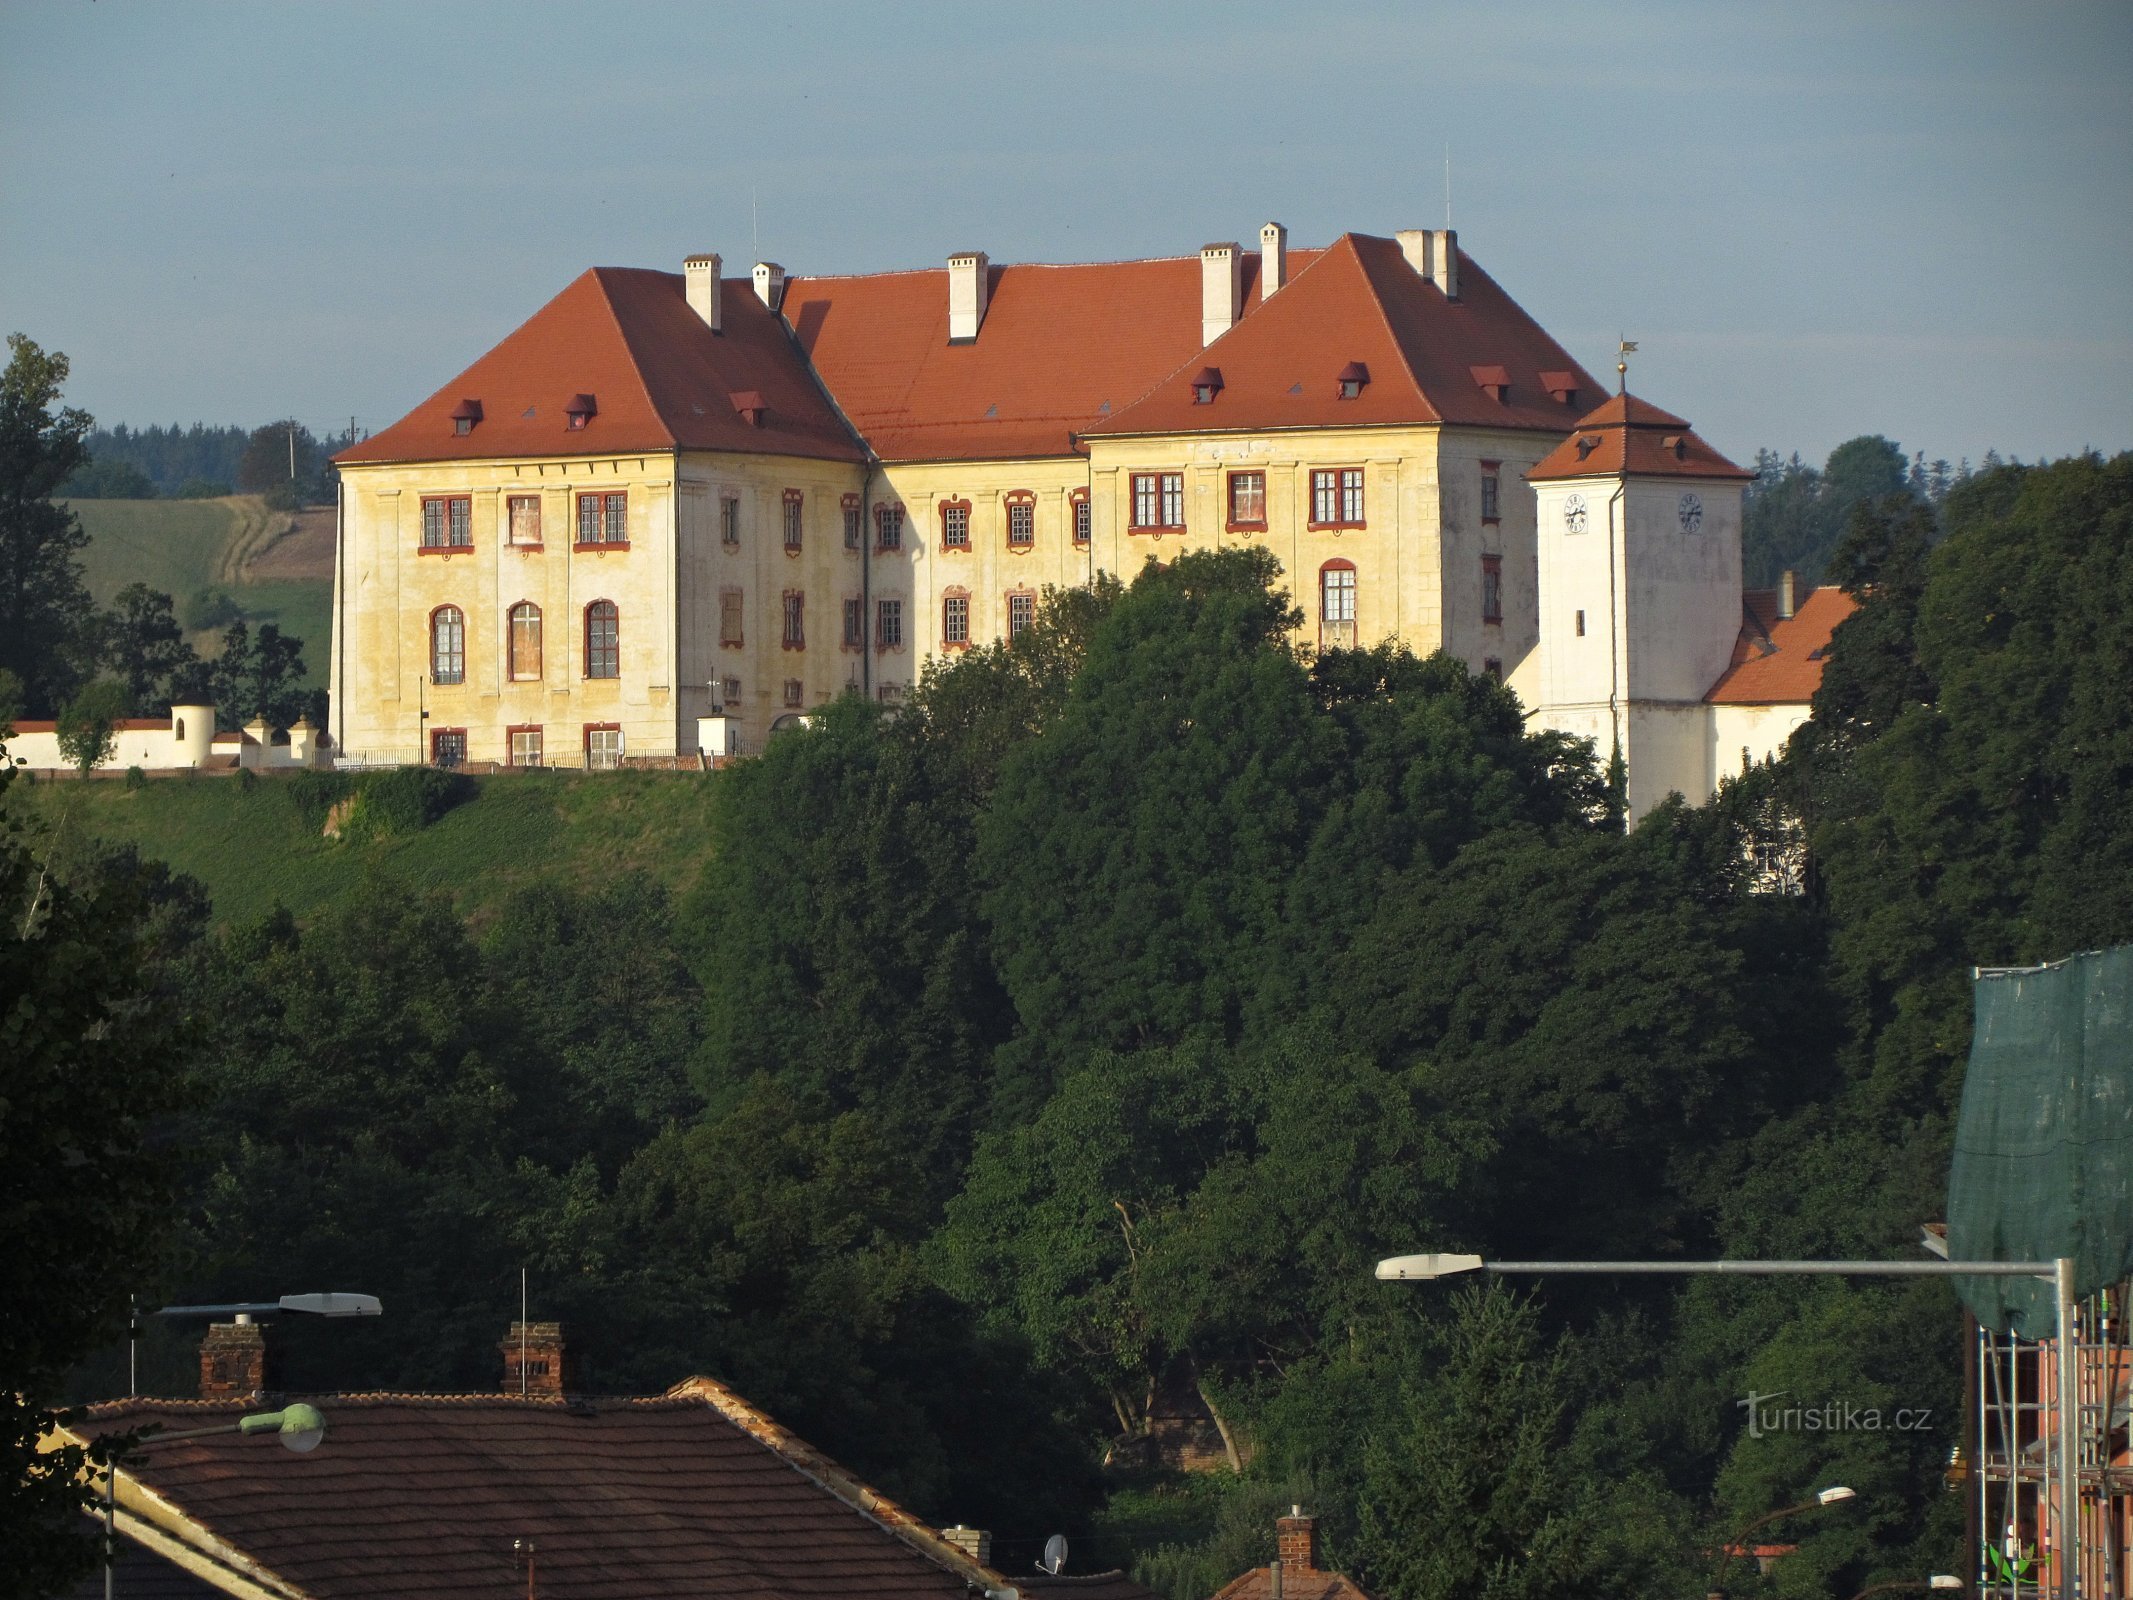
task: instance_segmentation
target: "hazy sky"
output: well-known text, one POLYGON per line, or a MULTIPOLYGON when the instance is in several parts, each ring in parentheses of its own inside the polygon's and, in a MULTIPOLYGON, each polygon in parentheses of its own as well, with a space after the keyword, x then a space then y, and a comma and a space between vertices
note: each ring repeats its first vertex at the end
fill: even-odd
POLYGON ((392 422, 592 264, 677 266, 690 249, 718 249, 736 274, 751 260, 751 195, 762 253, 799 274, 930 265, 967 246, 1008 262, 1178 254, 1282 220, 1294 244, 1443 223, 1446 141, 1461 243, 1592 371, 1609 369, 1618 331, 1642 342, 1631 384, 1742 458, 1764 443, 1819 457, 1843 437, 1874 430, 1946 458, 2133 447, 2133 5, 1911 3, 1457 4, 809 4, 173 3, 0 0, 0 330, 20 330, 73 358, 70 398, 107 422, 392 422))

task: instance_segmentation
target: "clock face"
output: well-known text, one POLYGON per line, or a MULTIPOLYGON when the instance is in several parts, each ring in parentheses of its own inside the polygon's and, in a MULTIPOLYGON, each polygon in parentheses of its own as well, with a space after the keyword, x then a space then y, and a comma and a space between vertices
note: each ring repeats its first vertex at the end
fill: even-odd
POLYGON ((1564 505, 1564 522, 1567 532, 1574 534, 1579 534, 1585 531, 1587 524, 1587 509, 1582 495, 1573 493, 1566 498, 1564 505))
POLYGON ((1699 496, 1692 492, 1681 495, 1678 512, 1681 530, 1685 533, 1694 533, 1699 530, 1703 517, 1703 508, 1699 496))

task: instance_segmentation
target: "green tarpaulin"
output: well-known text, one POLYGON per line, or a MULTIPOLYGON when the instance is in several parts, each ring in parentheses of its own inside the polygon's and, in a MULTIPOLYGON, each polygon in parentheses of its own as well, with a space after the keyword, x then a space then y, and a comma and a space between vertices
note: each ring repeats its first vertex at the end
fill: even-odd
MULTIPOLYGON (((2133 946, 2079 955, 2041 968, 1981 973, 1974 986, 1975 1025, 1950 1175, 1947 1247, 1956 1260, 2049 1260, 2066 1254, 2075 1258, 2075 1295, 2084 1298, 2133 1274, 2133 946)), ((2053 1336, 2054 1310, 2050 1285, 2025 1279, 1957 1279, 1960 1296, 1985 1326, 2033 1339, 2053 1336)))

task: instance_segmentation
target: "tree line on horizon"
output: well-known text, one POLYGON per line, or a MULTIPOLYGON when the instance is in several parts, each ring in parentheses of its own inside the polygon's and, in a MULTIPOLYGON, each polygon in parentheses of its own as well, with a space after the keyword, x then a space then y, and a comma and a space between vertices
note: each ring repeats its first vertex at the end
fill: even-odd
POLYGON ((199 499, 257 492, 278 510, 333 502, 337 477, 329 459, 360 437, 352 425, 321 437, 293 418, 287 418, 251 428, 210 424, 91 427, 81 440, 87 455, 54 491, 57 499, 199 499))
MULTIPOLYGON (((55 1023, 23 1036, 48 1116, 0 1120, 6 1211, 39 1231, 0 1293, 68 1313, 9 1325, 18 1425, 69 1396, 67 1367, 143 1288, 212 1301, 300 1275, 381 1295, 391 1324, 289 1340, 290 1388, 486 1390, 523 1267, 605 1392, 656 1392, 690 1371, 715 1375, 927 1518, 989 1527, 1010 1568, 1055 1532, 1185 1600, 1270 1557, 1274 1509, 1309 1502, 1333 1562, 1386 1600, 1702 1593, 1714 1549, 1752 1519, 1837 1480, 1858 1502, 1783 1530, 1797 1549, 1766 1576, 1734 1566, 1729 1593, 1808 1597, 1954 1567, 1963 1507, 1940 1480, 1953 1432, 1749 1435, 1738 1399, 1782 1389, 1956 1417, 1961 1393, 1956 1302, 1938 1283, 1546 1280, 1523 1292, 1378 1285, 1375 1259, 1427 1247, 1502 1256, 1900 1255, 1941 1210, 1969 1025, 1966 971, 2133 939, 2133 457, 1994 468, 1932 499, 1895 492, 1855 504, 1827 569, 1860 603, 1834 638, 1812 720, 1779 760, 1625 828, 1618 785, 1589 745, 1529 729, 1513 693, 1455 660, 1392 648, 1300 655, 1279 568, 1264 550, 1207 551, 1044 599, 1034 629, 935 667, 895 713, 851 697, 717 777, 698 887, 679 897, 652 879, 528 887, 476 929, 436 897, 375 878, 306 925, 283 913, 217 932, 198 884, 80 836, 38 837, 0 803, 0 965, 55 1023), (1197 1396, 1239 1470, 1182 1482, 1146 1459, 1159 1393, 1197 1396), (94 1209, 36 1188, 79 1104, 125 1131, 72 1185, 106 1184, 94 1209), (1796 848, 1803 893, 1757 893, 1755 860, 1796 848), (64 1018, 181 1018, 100 1043, 64 1018)), ((18 1526, 66 1497, 46 1482, 0 1505, 18 1526)))

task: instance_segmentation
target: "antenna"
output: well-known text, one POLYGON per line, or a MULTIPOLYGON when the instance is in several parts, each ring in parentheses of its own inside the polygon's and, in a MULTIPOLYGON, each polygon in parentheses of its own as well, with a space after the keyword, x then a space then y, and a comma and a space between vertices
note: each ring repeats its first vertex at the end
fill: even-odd
POLYGON ((1445 192, 1445 210, 1446 228, 1449 232, 1452 227, 1452 169, 1450 143, 1447 138, 1445 145, 1444 168, 1445 192))
POLYGON ((756 186, 751 185, 751 255, 753 261, 760 261, 761 257, 758 226, 758 192, 756 186))
POLYGON ((527 1357, 528 1330, 527 1325, 528 1306, 527 1269, 522 1265, 521 1279, 520 1356, 521 1395, 526 1398, 528 1392, 527 1357))

